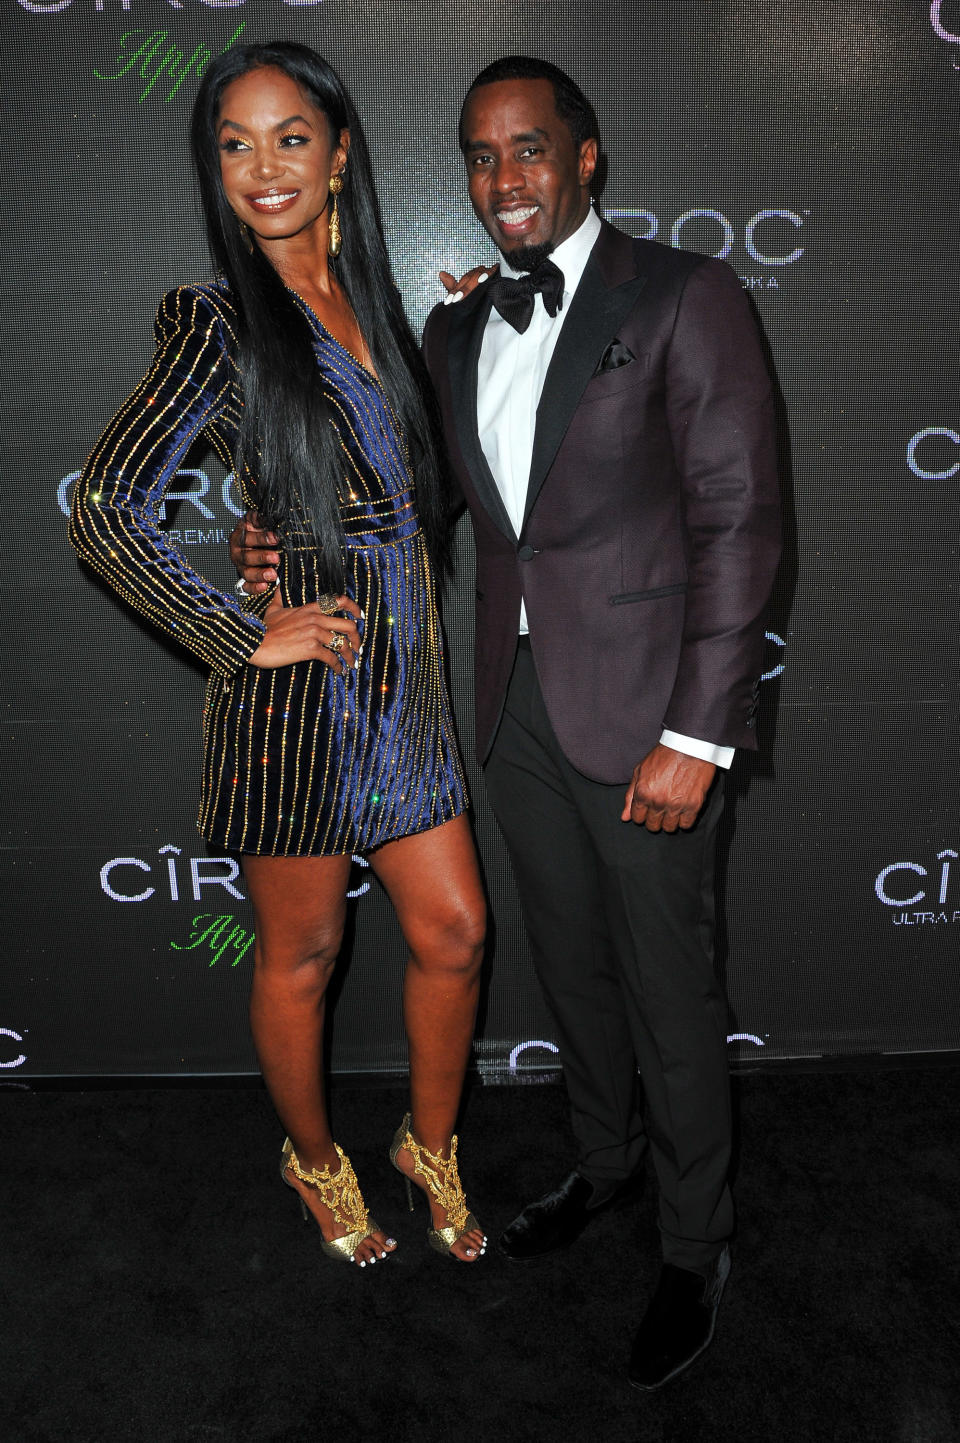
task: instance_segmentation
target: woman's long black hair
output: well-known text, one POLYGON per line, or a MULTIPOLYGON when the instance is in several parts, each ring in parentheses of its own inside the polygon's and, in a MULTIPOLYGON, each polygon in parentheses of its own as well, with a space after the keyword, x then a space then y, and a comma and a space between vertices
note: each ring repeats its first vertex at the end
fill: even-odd
POLYGON ((392 275, 367 145, 358 116, 339 75, 314 50, 292 42, 234 46, 214 60, 204 76, 192 112, 191 141, 209 243, 215 265, 228 284, 239 315, 238 357, 244 400, 237 465, 246 465, 255 479, 260 515, 283 536, 287 517, 304 507, 315 536, 322 586, 333 593, 343 590, 342 529, 337 498, 344 458, 320 383, 309 323, 278 274, 255 243, 252 248, 225 196, 221 177, 218 129, 222 93, 229 82, 255 69, 275 66, 301 86, 326 116, 335 142, 344 128, 350 132, 349 159, 339 200, 342 251, 329 265, 351 304, 380 380, 405 432, 415 476, 418 513, 433 560, 441 571, 448 558, 448 529, 438 412, 429 379, 392 275))

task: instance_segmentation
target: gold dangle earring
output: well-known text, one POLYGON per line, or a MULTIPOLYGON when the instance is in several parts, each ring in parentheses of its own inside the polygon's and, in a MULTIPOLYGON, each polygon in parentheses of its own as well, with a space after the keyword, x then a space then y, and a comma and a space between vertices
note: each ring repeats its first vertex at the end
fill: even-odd
POLYGON ((344 183, 342 173, 338 173, 330 178, 329 187, 332 198, 332 208, 329 220, 328 235, 328 252, 331 257, 335 257, 339 255, 342 245, 342 236, 340 227, 337 198, 342 191, 344 183))
POLYGON ((248 251, 252 253, 254 248, 250 228, 245 222, 239 221, 238 223, 242 238, 248 251))

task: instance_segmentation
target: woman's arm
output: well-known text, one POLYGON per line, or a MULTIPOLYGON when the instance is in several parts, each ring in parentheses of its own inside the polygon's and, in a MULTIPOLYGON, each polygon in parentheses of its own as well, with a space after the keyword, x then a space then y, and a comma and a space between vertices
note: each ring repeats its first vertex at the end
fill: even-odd
POLYGON ((217 310, 198 288, 182 287, 162 298, 155 325, 158 347, 149 372, 113 418, 96 445, 76 487, 70 521, 70 538, 78 553, 127 603, 217 671, 227 675, 237 670, 260 646, 267 630, 260 619, 244 611, 237 598, 219 591, 188 565, 158 527, 160 502, 185 454, 202 430, 230 408, 234 373, 217 310))

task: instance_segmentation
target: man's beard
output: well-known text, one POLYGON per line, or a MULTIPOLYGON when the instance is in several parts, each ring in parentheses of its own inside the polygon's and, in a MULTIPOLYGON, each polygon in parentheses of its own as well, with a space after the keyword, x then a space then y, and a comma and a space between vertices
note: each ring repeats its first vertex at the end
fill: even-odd
POLYGON ((503 251, 504 257, 513 270, 522 273, 528 273, 533 271, 550 255, 554 248, 551 241, 537 245, 521 246, 509 252, 503 251))

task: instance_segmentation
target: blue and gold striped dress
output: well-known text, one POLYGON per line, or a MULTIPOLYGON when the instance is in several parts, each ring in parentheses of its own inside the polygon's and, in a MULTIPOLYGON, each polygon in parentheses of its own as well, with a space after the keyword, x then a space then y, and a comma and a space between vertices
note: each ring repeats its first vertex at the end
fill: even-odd
MULTIPOLYGON (((219 591, 191 568, 158 526, 160 503, 187 451, 203 434, 228 466, 232 467, 243 391, 235 363, 236 314, 223 285, 183 286, 162 298, 156 321, 157 350, 150 370, 110 423, 94 449, 76 489, 69 532, 77 551, 124 600, 208 664, 199 829, 217 847, 266 855, 339 855, 370 850, 391 839, 431 829, 465 810, 466 792, 444 677, 443 640, 436 609, 434 577, 416 511, 413 480, 399 427, 380 383, 328 333, 307 306, 323 388, 333 406, 345 464, 340 500, 345 538, 345 590, 364 611, 362 659, 342 676, 316 660, 269 670, 247 664, 264 637, 263 614, 271 593, 243 600, 219 591)), ((290 518, 278 584, 286 607, 315 602, 321 592, 306 518, 290 518)), ((251 478, 237 477, 245 506, 256 505, 251 478)))

